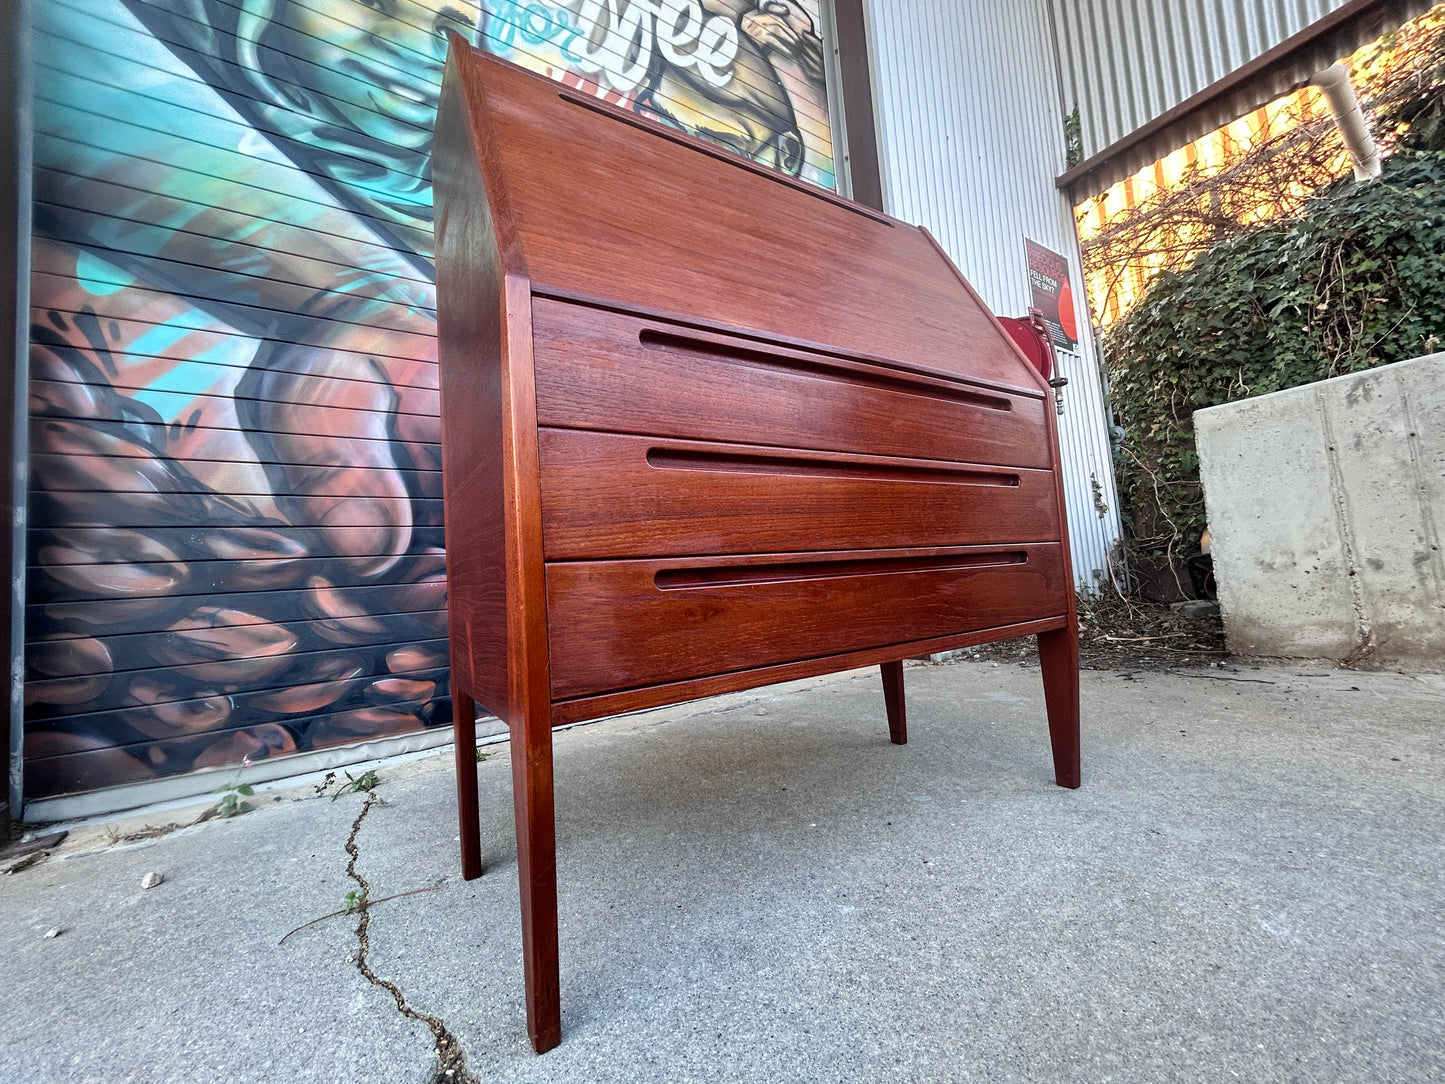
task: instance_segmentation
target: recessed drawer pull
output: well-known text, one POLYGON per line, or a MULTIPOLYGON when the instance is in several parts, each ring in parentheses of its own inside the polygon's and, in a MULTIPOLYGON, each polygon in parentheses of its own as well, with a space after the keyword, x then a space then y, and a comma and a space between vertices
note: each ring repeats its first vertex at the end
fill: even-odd
POLYGON ((917 378, 889 375, 842 361, 832 364, 820 358, 805 358, 652 328, 643 328, 638 334, 642 346, 685 351, 739 362, 804 373, 814 377, 894 391, 949 402, 959 402, 985 409, 1008 412, 1014 408, 1009 399, 917 378))
POLYGON ((661 591, 706 587, 716 588, 876 575, 904 574, 965 569, 977 569, 1027 564, 1029 555, 1020 551, 949 555, 784 563, 661 569, 654 574, 654 583, 661 591))
POLYGON ((661 469, 845 479, 861 479, 1005 487, 1019 487, 1020 479, 1017 473, 948 466, 929 467, 914 465, 867 463, 798 456, 730 453, 658 448, 650 448, 645 459, 650 466, 661 469))

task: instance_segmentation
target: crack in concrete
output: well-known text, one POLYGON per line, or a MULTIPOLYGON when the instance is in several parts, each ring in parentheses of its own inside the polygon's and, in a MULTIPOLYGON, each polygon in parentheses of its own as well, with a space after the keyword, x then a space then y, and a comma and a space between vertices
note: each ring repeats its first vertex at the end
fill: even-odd
POLYGON ((1346 578, 1356 625, 1355 645, 1340 663, 1347 668, 1362 664, 1375 650, 1375 635, 1370 619, 1361 579, 1353 521, 1347 497, 1347 490, 1337 448, 1333 423, 1323 387, 1314 392, 1326 448, 1326 460, 1333 511, 1343 550, 1346 578))
POLYGON ((359 945, 356 963, 358 970, 372 984, 390 993, 401 1014, 425 1025, 433 1035, 436 1061, 427 1084, 480 1084, 478 1078, 467 1069, 465 1053, 460 1043, 439 1017, 413 1008, 397 985, 377 975, 369 964, 369 883, 355 868, 360 855, 357 840, 361 826, 373 805, 380 799, 369 789, 363 806, 353 823, 344 848, 350 857, 345 873, 359 885, 358 925, 355 931, 359 945))

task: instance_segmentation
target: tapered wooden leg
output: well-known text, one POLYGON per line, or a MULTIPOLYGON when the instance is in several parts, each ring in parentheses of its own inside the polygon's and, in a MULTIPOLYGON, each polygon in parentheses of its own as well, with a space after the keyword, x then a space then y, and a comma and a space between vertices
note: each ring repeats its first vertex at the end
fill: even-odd
POLYGON ((907 743, 903 665, 902 661, 882 663, 880 667, 891 740, 893 744, 903 745, 907 743))
POLYGON ((1081 766, 1079 712, 1080 687, 1079 672, 1079 643, 1076 629, 1068 628, 1038 634, 1038 643, 1048 720, 1057 784, 1069 788, 1078 788, 1081 783, 1081 766))
POLYGON ((471 697, 454 689, 452 695, 454 718, 453 724, 458 803, 460 844, 463 878, 467 880, 478 878, 483 872, 479 831, 478 784, 476 745, 475 704, 471 697))
POLYGON ((541 719, 524 717, 511 723, 511 755, 513 774, 528 1033, 538 1054, 558 1046, 561 1036, 552 750, 550 719, 544 715, 541 719))

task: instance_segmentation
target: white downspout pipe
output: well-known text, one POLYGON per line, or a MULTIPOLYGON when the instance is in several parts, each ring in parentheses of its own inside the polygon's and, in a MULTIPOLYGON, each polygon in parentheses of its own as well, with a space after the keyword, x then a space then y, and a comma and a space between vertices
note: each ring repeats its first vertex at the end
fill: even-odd
POLYGON ((1380 176, 1381 168, 1378 148, 1371 135, 1358 99, 1350 79, 1349 70, 1345 65, 1338 63, 1314 75, 1311 82, 1322 90, 1351 157, 1356 181, 1369 180, 1380 176))

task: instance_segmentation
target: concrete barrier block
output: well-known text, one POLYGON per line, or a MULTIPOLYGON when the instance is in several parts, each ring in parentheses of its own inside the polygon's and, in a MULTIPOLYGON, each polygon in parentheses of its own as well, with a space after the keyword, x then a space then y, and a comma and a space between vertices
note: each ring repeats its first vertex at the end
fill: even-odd
POLYGON ((1231 650, 1241 654, 1335 659, 1409 668, 1445 669, 1445 554, 1440 546, 1445 523, 1445 354, 1437 354, 1302 387, 1197 411, 1194 416, 1221 609, 1231 650))

